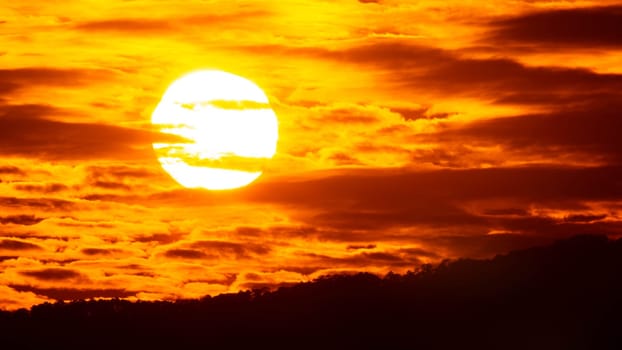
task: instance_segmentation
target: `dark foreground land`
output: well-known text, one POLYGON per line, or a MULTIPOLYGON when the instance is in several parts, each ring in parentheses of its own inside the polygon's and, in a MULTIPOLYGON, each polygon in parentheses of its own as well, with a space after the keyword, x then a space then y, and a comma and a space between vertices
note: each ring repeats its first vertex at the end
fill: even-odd
POLYGON ((287 287, 271 292, 251 291, 187 301, 170 302, 84 301, 39 305, 28 311, 0 312, 0 349, 128 348, 139 349, 267 349, 284 348, 355 349, 359 348, 398 349, 622 349, 622 240, 612 241, 600 236, 578 236, 549 246, 518 251, 489 260, 461 260, 444 263, 436 267, 426 266, 417 272, 380 278, 369 274, 325 277, 313 282, 287 287))

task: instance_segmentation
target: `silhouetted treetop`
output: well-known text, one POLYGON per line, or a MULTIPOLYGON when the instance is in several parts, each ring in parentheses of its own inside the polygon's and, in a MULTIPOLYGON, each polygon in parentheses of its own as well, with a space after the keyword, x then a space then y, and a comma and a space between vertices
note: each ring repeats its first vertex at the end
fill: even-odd
POLYGON ((119 299, 47 303, 33 307, 31 311, 0 312, 0 333, 7 345, 37 348, 57 343, 69 347, 90 344, 139 348, 169 346, 182 349, 200 347, 225 346, 234 347, 246 343, 261 348, 357 348, 481 348, 534 349, 617 348, 621 347, 622 239, 613 241, 604 236, 577 236, 548 246, 516 251, 487 260, 462 259, 444 262, 436 266, 425 265, 414 271, 401 275, 392 273, 382 277, 367 273, 323 276, 313 281, 279 288, 273 291, 259 289, 192 300, 145 302, 131 302, 119 299))

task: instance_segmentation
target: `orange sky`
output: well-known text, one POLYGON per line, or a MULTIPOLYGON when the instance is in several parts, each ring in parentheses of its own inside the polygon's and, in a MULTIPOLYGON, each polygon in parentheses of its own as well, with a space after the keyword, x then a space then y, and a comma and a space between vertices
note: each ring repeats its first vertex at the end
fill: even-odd
POLYGON ((13 309, 60 298, 117 296, 152 300, 200 296, 260 286, 308 280, 323 274, 344 271, 403 272, 424 263, 459 257, 484 257, 581 233, 603 233, 617 238, 622 232, 622 117, 622 7, 607 1, 408 1, 184 1, 87 1, 27 1, 0 7, 0 308, 13 309), (202 68, 222 69, 248 78, 262 86, 279 118, 280 137, 276 156, 258 181, 237 191, 212 192, 182 188, 161 169, 150 144, 162 137, 150 125, 150 116, 168 85, 183 74, 202 68))

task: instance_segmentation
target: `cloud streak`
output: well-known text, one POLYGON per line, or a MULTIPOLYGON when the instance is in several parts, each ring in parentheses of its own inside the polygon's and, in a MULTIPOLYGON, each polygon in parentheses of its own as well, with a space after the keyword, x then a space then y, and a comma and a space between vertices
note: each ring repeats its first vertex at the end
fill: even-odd
POLYGON ((19 106, 1 106, 0 114, 0 154, 7 156, 20 156, 54 160, 106 158, 119 159, 120 157, 128 159, 141 159, 152 157, 151 143, 158 141, 178 141, 178 138, 146 130, 142 130, 95 123, 81 123, 65 122, 49 119, 43 115, 55 109, 45 106, 23 105, 19 106))
POLYGON ((537 49, 547 51, 551 49, 551 44, 555 47, 580 48, 592 49, 596 47, 605 48, 618 48, 622 46, 622 30, 619 25, 622 20, 622 6, 610 6, 608 7, 593 7, 546 10, 508 18, 492 22, 493 32, 492 36, 488 39, 498 43, 528 44, 537 49))

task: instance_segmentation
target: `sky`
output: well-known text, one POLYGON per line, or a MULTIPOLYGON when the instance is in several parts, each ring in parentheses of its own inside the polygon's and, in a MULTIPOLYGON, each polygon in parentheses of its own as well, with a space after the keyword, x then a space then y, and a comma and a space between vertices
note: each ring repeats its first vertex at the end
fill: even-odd
POLYGON ((0 309, 15 309, 57 299, 118 297, 133 300, 172 300, 307 281, 326 274, 365 271, 381 274, 413 270, 422 264, 460 258, 485 258, 579 234, 595 233, 622 238, 622 116, 622 4, 606 1, 394 1, 390 0, 272 1, 65 1, 61 4, 38 0, 0 5, 0 309), (263 88, 279 120, 277 153, 254 184, 232 191, 211 191, 183 188, 162 169, 151 144, 164 136, 151 125, 151 115, 169 85, 180 76, 199 69, 218 69, 244 76, 263 88))

